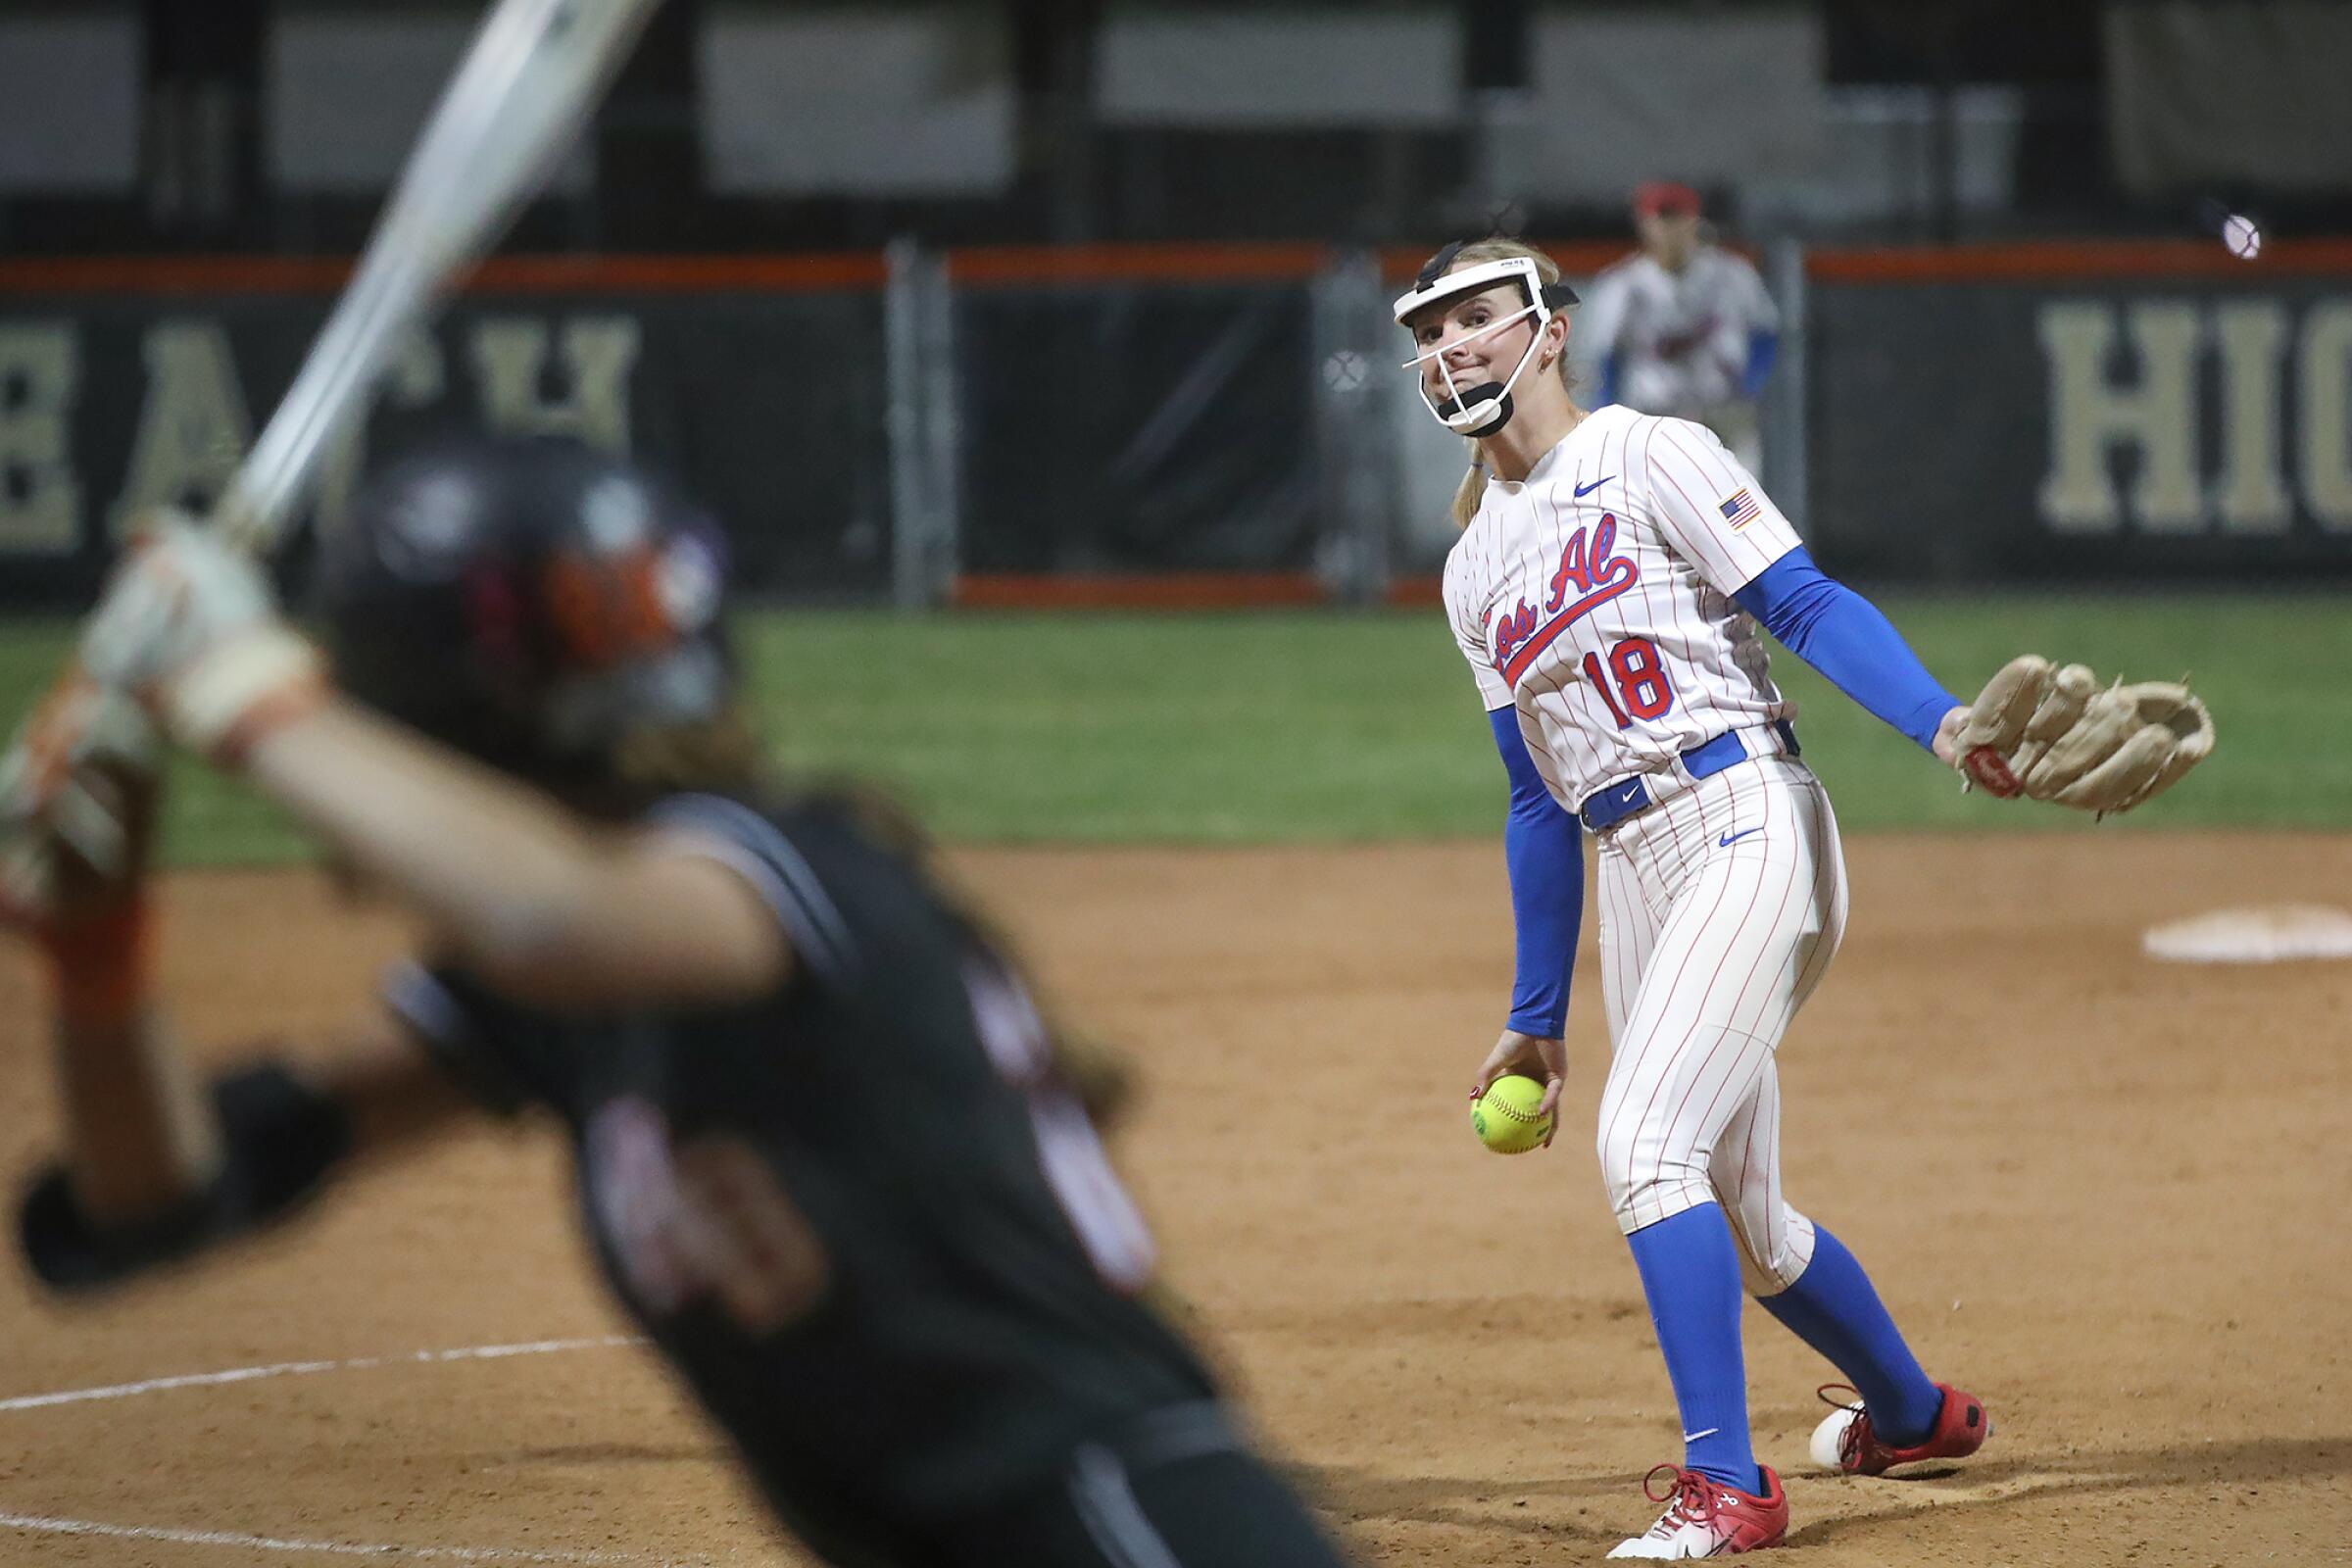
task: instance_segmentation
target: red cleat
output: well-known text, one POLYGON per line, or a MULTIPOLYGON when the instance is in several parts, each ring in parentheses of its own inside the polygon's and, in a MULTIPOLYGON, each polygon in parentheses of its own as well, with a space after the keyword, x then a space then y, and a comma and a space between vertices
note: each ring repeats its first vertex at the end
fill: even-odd
POLYGON ((1823 1468, 1866 1476, 1879 1476, 1893 1467, 1931 1459, 1966 1457, 1976 1452, 1990 1434, 1990 1423, 1981 1400, 1948 1385, 1937 1384, 1943 1399, 1936 1421, 1926 1438, 1915 1446, 1895 1447, 1881 1441, 1855 1390, 1836 1383, 1819 1390, 1820 1396, 1837 1409, 1817 1427, 1811 1446, 1812 1456, 1823 1468), (1854 1397, 1849 1400, 1831 1397, 1835 1390, 1854 1397))
POLYGON ((1789 1509, 1780 1479, 1769 1467, 1760 1467, 1764 1490, 1760 1495, 1736 1490, 1697 1472, 1662 1463, 1645 1476, 1644 1493, 1651 1500, 1667 1503, 1665 1511, 1644 1535, 1627 1540, 1607 1555, 1612 1559, 1655 1559, 1678 1560, 1735 1554, 1782 1544, 1788 1525, 1789 1509), (1661 1473, 1674 1478, 1669 1494, 1656 1494, 1652 1484, 1661 1473))

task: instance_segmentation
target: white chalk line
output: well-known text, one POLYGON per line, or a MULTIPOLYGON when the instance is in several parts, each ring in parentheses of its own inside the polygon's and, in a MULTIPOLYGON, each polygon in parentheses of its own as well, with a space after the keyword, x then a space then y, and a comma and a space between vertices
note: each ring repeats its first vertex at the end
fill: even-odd
MULTIPOLYGON (((89 1537, 298 1553, 468 1563, 536 1563, 580 1568, 672 1568, 712 1563, 709 1556, 656 1558, 615 1551, 447 1546, 317 1541, 233 1532, 124 1525, 0 1512, 0 1528, 24 1533, 89 1537)), ((292 1361, 0 1399, 0 1412, 120 1398, 183 1388, 220 1386, 274 1378, 401 1365, 446 1363, 638 1346, 647 1342, 627 1335, 450 1348, 333 1360, 292 1361)))
POLYGON ((565 1565, 569 1568, 678 1568, 714 1562, 708 1556, 655 1558, 613 1551, 416 1545, 287 1539, 234 1532, 131 1526, 0 1512, 0 1528, 29 1533, 103 1538, 283 1552, 472 1563, 526 1563, 565 1565))
POLYGON ((647 1343, 642 1338, 624 1335, 464 1348, 344 1359, 295 1361, 144 1380, 136 1382, 0 1399, 0 1413, 130 1396, 190 1387, 209 1387, 285 1377, 409 1364, 483 1360, 598 1348, 631 1347, 647 1343))

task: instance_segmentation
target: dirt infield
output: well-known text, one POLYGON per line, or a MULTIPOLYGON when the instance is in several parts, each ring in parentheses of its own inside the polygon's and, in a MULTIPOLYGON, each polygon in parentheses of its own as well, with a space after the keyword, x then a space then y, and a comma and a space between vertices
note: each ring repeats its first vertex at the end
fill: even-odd
MULTIPOLYGON (((2179 968, 2138 956, 2143 925, 2233 903, 2346 902, 2352 839, 2314 836, 2149 837, 2085 832, 2021 841, 1870 837, 1848 844, 1856 888, 1849 943, 1782 1052, 1788 1193, 1862 1256, 1932 1371, 1984 1396, 1997 1432, 1980 1458, 1925 1480, 1851 1481, 1803 1474, 1825 1366, 1756 1310, 1746 1336, 1759 1453, 1790 1474, 1790 1563, 2188 1563, 2352 1561, 2352 965, 2179 968)), ((1017 932, 1062 1006, 1137 1049, 1151 1088, 1121 1153, 1161 1232, 1173 1282, 1266 1429, 1367 1563, 1502 1565, 1589 1561, 1648 1521, 1639 1476, 1678 1447, 1672 1407, 1629 1257, 1608 1217, 1584 1135, 1605 1054, 1589 977, 1572 1015, 1571 1129, 1551 1152, 1503 1162, 1475 1144, 1460 1101, 1508 985, 1508 920, 1497 851, 1482 845, 1269 852, 984 852, 958 862, 1017 932)), ((236 1258, 68 1316, 10 1280, 0 1398, 0 1563, 185 1565, 323 1562, 377 1546, 376 1561, 789 1564, 698 1422, 594 1292, 571 1231, 560 1160, 544 1136, 482 1134, 418 1166, 368 1175, 320 1215, 236 1258), (531 1353, 419 1360, 407 1352, 519 1345, 531 1353), (239 1379, 143 1388, 153 1380, 235 1370, 239 1379)), ((399 933, 337 911, 310 877, 232 873, 174 882, 166 966, 191 1037, 328 1037, 399 933)), ((53 1107, 29 968, 13 955, 0 967, 0 1155, 12 1173, 49 1140, 53 1107)))

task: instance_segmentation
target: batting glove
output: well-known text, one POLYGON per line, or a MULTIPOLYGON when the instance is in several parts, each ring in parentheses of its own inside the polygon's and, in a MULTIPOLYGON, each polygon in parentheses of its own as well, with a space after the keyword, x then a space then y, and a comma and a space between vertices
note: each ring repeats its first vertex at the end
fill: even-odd
POLYGON ((162 747, 150 719, 129 698, 100 687, 76 670, 57 687, 21 728, 0 761, 0 922, 45 938, 136 901, 152 838, 162 747))
POLYGON ((142 538, 116 573, 82 636, 81 665, 99 685, 133 694, 174 741, 218 763, 234 766, 262 734, 318 708, 327 693, 320 660, 312 645, 280 619, 263 568, 181 514, 168 514, 142 538))

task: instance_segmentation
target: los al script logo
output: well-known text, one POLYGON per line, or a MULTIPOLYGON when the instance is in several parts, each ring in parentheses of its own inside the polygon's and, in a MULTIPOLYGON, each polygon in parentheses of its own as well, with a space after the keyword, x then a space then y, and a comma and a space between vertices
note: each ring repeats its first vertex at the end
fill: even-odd
POLYGON ((1606 513, 1589 529, 1579 528, 1564 545, 1541 612, 1522 598, 1513 610, 1490 625, 1490 645, 1496 668, 1513 684, 1534 656, 1573 621, 1631 587, 1640 574, 1633 558, 1613 555, 1618 524, 1613 513, 1606 513))

